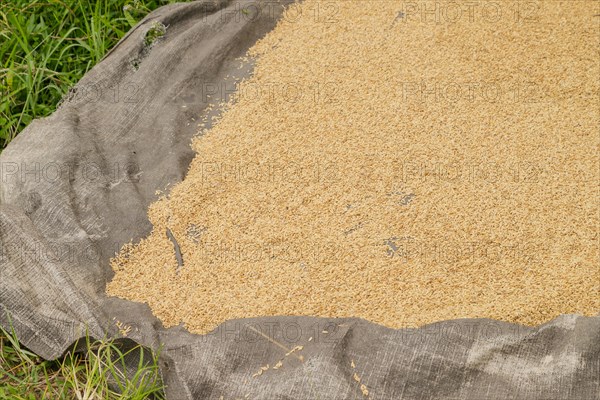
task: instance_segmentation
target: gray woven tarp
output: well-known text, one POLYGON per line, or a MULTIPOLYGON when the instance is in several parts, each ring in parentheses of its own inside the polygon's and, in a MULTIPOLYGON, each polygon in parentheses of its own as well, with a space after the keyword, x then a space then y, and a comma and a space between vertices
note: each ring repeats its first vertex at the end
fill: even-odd
POLYGON ((243 76, 252 70, 249 62, 240 71, 239 57, 282 18, 281 2, 203 1, 163 7, 145 18, 106 58, 83 78, 62 106, 49 118, 35 121, 0 155, 0 325, 8 327, 10 318, 21 342, 44 358, 55 359, 87 331, 94 337, 123 337, 115 321, 132 328, 126 337, 155 350, 162 346, 160 363, 168 399, 520 399, 600 399, 600 317, 562 316, 546 324, 533 328, 484 319, 444 321, 417 329, 392 330, 360 319, 336 319, 301 317, 270 317, 228 321, 208 335, 192 335, 180 327, 165 329, 146 305, 105 296, 104 289, 112 274, 108 260, 125 243, 145 237, 152 230, 146 215, 148 205, 158 198, 156 192, 182 180, 193 156, 189 141, 198 129, 198 116, 210 113, 208 93, 224 98, 233 88, 229 75, 243 76), (156 20, 167 26, 166 35, 149 47, 144 36, 156 20), (283 359, 281 368, 257 374, 267 363, 272 366, 283 359), (298 346, 303 349, 285 355, 298 346))

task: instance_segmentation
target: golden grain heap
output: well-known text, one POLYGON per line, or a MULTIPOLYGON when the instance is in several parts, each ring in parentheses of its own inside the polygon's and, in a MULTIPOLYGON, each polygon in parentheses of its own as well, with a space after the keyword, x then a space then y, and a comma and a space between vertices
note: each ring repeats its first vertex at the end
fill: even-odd
POLYGON ((138 244, 126 246, 112 263, 116 275, 107 288, 108 294, 147 303, 167 327, 183 322, 190 331, 204 334, 228 319, 275 315, 359 317, 391 327, 417 326, 445 319, 482 317, 527 324, 540 324, 564 313, 594 315, 600 311, 599 280, 599 56, 598 51, 600 10, 597 2, 572 1, 508 2, 463 2, 327 1, 306 0, 290 9, 277 27, 251 49, 249 56, 257 58, 254 74, 240 85, 238 95, 214 127, 193 141, 196 155, 186 179, 148 209, 154 232, 138 244), (167 228, 181 247, 183 266, 179 266, 167 228))

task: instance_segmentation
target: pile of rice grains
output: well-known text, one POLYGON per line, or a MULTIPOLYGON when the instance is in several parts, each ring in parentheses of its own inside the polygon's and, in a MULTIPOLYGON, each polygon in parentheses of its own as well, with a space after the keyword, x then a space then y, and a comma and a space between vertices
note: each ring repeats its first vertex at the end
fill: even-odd
POLYGON ((167 327, 183 322, 192 333, 207 333, 228 319, 277 315, 359 317, 390 327, 412 327, 446 319, 483 317, 531 325, 540 324, 564 313, 595 315, 599 310, 599 61, 598 47, 600 3, 585 1, 483 2, 305 1, 289 9, 277 27, 251 49, 248 56, 256 58, 254 75, 240 84, 238 93, 215 126, 192 142, 197 154, 185 179, 148 209, 154 232, 138 244, 126 246, 111 263, 116 273, 107 290, 110 295, 147 303, 167 327))

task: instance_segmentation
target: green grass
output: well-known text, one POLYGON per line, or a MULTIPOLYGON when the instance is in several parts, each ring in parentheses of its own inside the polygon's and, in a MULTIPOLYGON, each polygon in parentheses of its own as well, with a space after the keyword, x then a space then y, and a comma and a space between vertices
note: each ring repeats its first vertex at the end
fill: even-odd
POLYGON ((155 355, 142 351, 137 347, 127 351, 122 350, 117 343, 109 341, 93 341, 86 337, 83 352, 70 351, 59 361, 47 361, 43 360, 27 349, 21 346, 14 333, 0 328, 0 399, 22 400, 37 399, 50 399, 107 400, 118 399, 139 400, 151 398, 164 399, 157 359, 155 355), (138 368, 134 376, 127 377, 123 374, 124 366, 124 358, 137 354, 138 368))
MULTIPOLYGON (((52 113, 68 90, 111 49, 126 32, 153 9, 175 0, 0 0, 0 151, 35 118, 43 117, 52 113)), ((116 342, 85 339, 85 352, 70 351, 58 361, 45 361, 21 345, 13 333, 0 328, 0 399, 130 399, 163 398, 156 356, 140 351, 140 347, 125 351, 116 342), (124 358, 139 355, 138 369, 134 376, 124 377, 123 372, 124 358)), ((151 41, 161 36, 165 31, 153 30, 151 41)))
MULTIPOLYGON (((43 117, 52 113, 68 90, 114 46, 125 33, 153 9, 175 1, 171 0, 0 0, 0 151, 35 118, 43 117)), ((161 35, 160 31, 151 35, 161 35)))

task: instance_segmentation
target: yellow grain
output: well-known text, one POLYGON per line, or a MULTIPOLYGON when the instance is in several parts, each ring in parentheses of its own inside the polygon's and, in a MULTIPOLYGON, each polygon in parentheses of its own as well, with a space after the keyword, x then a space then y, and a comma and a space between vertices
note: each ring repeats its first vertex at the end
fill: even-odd
MULTIPOLYGON (((543 323, 563 313, 594 315, 599 312, 599 112, 598 1, 541 1, 535 20, 524 20, 510 8, 493 24, 476 13, 472 21, 466 14, 456 23, 435 23, 399 13, 406 1, 336 1, 334 21, 327 23, 307 11, 302 18, 284 20, 249 52, 256 61, 254 76, 240 83, 238 94, 214 127, 193 142, 196 155, 185 180, 148 209, 154 231, 137 245, 127 245, 112 263, 116 275, 107 288, 108 294, 147 303, 167 327, 183 323, 191 332, 206 333, 228 319, 273 315, 305 315, 335 317, 359 317, 395 328, 413 326, 454 318, 489 318, 532 325, 543 323), (164 233, 168 227, 178 240, 185 263, 178 275, 173 245, 164 233)), ((304 0, 302 9, 314 11, 318 1, 304 0)), ((520 2, 497 2, 508 8, 520 2)))

